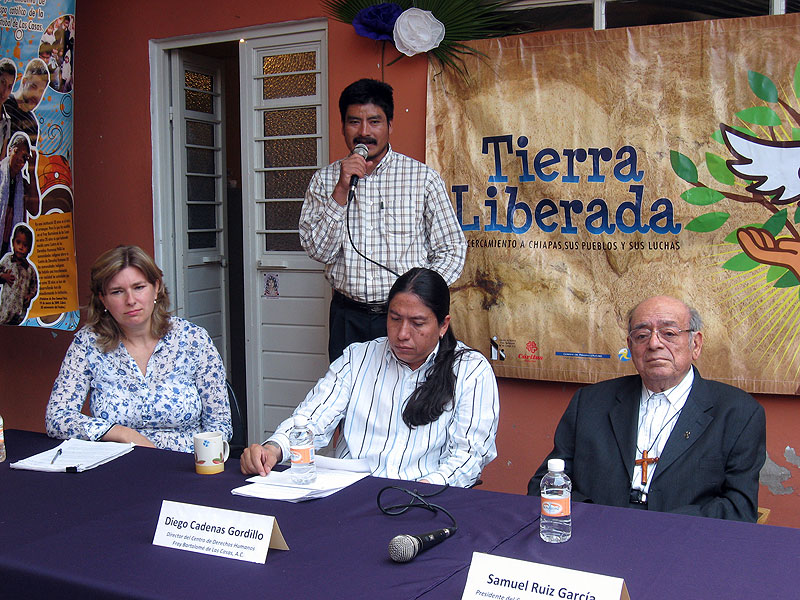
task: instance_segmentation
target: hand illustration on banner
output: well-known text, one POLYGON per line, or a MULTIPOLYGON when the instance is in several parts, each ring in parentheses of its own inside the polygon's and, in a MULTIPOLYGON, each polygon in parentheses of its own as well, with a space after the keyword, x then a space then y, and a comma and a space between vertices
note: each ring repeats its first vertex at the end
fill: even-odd
MULTIPOLYGON (((782 98, 775 83, 761 73, 748 71, 748 81, 751 91, 766 104, 739 111, 736 116, 751 127, 732 126, 723 123, 711 138, 724 145, 735 158, 727 160, 713 153, 706 153, 706 168, 716 183, 732 187, 737 185, 737 177, 744 181, 750 196, 725 189, 716 189, 700 181, 697 166, 690 158, 674 150, 670 152, 671 166, 678 177, 695 186, 680 195, 687 203, 697 206, 708 206, 726 199, 743 204, 763 206, 770 216, 764 223, 735 229, 724 241, 739 245, 743 251, 722 264, 723 268, 733 271, 749 271, 761 265, 771 265, 782 270, 772 270, 768 278, 776 288, 800 287, 800 234, 796 228, 798 212, 793 220, 789 218, 788 209, 779 206, 795 203, 800 199, 800 178, 797 171, 800 166, 800 141, 793 139, 800 126, 800 114, 789 102, 797 102, 800 97, 800 86, 790 84, 781 88, 794 90, 794 98, 782 98), (791 121, 785 125, 776 111, 768 104, 778 104, 791 121), (784 140, 778 137, 779 131, 783 131, 784 140), (754 130, 760 131, 764 137, 759 137, 754 130), (784 229, 789 235, 779 236, 784 229)), ((687 230, 704 233, 715 231, 727 223, 732 213, 717 211, 698 216, 686 225, 687 230)))
MULTIPOLYGON (((670 152, 671 166, 676 175, 694 186, 680 195, 686 202, 695 206, 708 206, 724 201, 731 201, 742 205, 763 207, 768 216, 764 223, 737 225, 724 239, 725 243, 738 245, 740 251, 720 265, 725 270, 744 273, 763 267, 765 282, 778 291, 793 290, 792 297, 782 296, 786 302, 796 303, 800 297, 800 233, 796 227, 800 214, 796 207, 790 216, 790 206, 800 201, 800 112, 792 106, 800 102, 800 82, 796 75, 800 66, 799 62, 789 83, 777 85, 767 76, 752 70, 747 74, 750 90, 764 104, 739 111, 734 116, 748 126, 743 127, 722 123, 711 138, 724 146, 733 157, 728 159, 710 152, 706 152, 705 165, 714 182, 713 187, 700 181, 697 167, 691 158, 674 150, 670 152), (792 90, 793 97, 782 97, 780 90, 792 90), (749 195, 733 189, 744 186, 749 195), (789 121, 783 124, 780 114, 789 121)), ((714 211, 697 216, 685 226, 686 230, 702 233, 717 231, 734 217, 733 211, 714 211)), ((770 340, 769 345, 783 346, 793 336, 788 332, 770 340)), ((766 342, 766 333, 757 344, 766 342)), ((765 314, 763 318, 773 320, 765 314)))

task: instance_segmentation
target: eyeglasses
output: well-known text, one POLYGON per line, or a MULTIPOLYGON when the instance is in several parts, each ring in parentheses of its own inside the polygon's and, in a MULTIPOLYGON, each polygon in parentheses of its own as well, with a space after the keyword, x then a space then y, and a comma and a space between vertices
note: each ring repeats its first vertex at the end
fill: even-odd
POLYGON ((681 335, 686 332, 691 333, 697 331, 693 329, 682 329, 674 327, 667 327, 650 329, 645 327, 640 327, 629 332, 629 337, 634 344, 639 345, 645 344, 649 342, 654 332, 660 341, 666 344, 676 344, 679 340, 681 335))

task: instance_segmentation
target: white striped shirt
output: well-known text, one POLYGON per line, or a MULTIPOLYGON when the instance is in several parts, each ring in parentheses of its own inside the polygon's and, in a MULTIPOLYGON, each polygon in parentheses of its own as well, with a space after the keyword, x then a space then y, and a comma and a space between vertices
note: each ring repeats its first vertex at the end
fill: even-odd
MULTIPOLYGON (((474 484, 483 469, 496 455, 495 439, 499 416, 499 399, 495 377, 489 362, 477 351, 466 352, 455 364, 456 382, 455 399, 435 422, 411 428, 403 422, 402 413, 408 398, 420 382, 425 381, 425 373, 434 360, 438 347, 418 369, 413 371, 393 354, 387 338, 349 345, 293 413, 307 416, 315 434, 315 448, 322 448, 328 444, 338 423, 343 420, 343 434, 337 445, 335 455, 340 458, 361 458, 367 460, 374 476, 408 480, 426 479, 432 483, 444 483, 464 487, 474 484)), ((270 440, 281 447, 284 459, 289 456, 288 432, 292 425, 292 417, 282 422, 270 440)), ((467 347, 458 342, 458 349, 467 347)))
MULTIPOLYGON (((401 275, 414 267, 426 267, 437 271, 450 286, 461 274, 466 254, 466 240, 457 219, 444 183, 438 173, 423 163, 389 149, 372 173, 360 179, 350 210, 350 231, 354 245, 365 255, 401 275)), ((325 264, 325 276, 334 289, 355 300, 363 302, 385 302, 396 276, 358 255, 352 247, 347 235, 346 210, 331 197, 340 175, 340 160, 319 170, 313 175, 306 193, 299 223, 300 242, 311 258, 325 264)))

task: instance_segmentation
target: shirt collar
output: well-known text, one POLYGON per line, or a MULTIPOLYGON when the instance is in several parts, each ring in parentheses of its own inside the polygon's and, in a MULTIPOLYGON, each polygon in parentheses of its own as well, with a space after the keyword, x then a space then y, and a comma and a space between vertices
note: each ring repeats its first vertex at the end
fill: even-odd
MULTIPOLYGON (((692 387, 694 376, 694 368, 691 366, 687 373, 684 377, 677 385, 662 392, 674 409, 681 409, 692 387)), ((646 402, 648 398, 657 392, 648 389, 643 382, 641 401, 642 404, 646 402)))
POLYGON ((388 167, 394 159, 394 154, 390 143, 387 148, 387 151, 373 171, 370 175, 371 176, 378 174, 388 167))
MULTIPOLYGON (((392 350, 387 336, 385 339, 385 352, 387 357, 399 364, 404 366, 411 370, 411 368, 408 364, 397 357, 392 350)), ((420 370, 427 365, 432 365, 438 353, 440 342, 437 342, 437 344, 433 350, 417 370, 420 370)))

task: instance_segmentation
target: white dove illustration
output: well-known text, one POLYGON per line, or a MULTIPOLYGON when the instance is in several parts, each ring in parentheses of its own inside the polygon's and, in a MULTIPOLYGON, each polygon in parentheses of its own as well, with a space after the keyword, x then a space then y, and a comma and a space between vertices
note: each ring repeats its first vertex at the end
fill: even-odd
POLYGON ((721 133, 727 147, 737 160, 726 160, 729 170, 741 178, 754 181, 745 188, 750 192, 773 196, 772 203, 777 204, 788 204, 800 199, 800 141, 782 142, 758 138, 738 131, 725 124, 720 124, 721 133))

